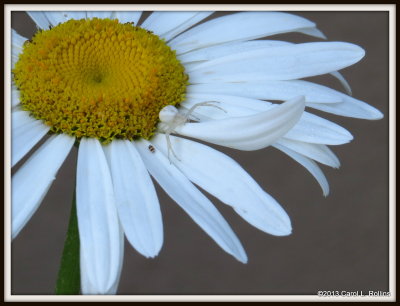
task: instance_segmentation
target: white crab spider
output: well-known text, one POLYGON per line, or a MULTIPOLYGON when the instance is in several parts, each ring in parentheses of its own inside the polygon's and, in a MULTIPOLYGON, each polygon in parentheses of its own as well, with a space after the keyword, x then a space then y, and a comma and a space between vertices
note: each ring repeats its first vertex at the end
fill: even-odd
POLYGON ((184 124, 190 120, 190 117, 195 118, 195 122, 200 120, 191 114, 197 107, 204 106, 209 106, 217 108, 225 112, 225 110, 218 106, 212 103, 220 103, 216 101, 209 101, 205 102, 198 103, 192 106, 187 112, 183 113, 179 112, 179 111, 175 106, 171 105, 167 105, 161 110, 159 114, 159 118, 162 124, 162 129, 165 134, 168 148, 168 158, 171 164, 170 155, 171 150, 175 158, 180 161, 180 160, 177 156, 173 150, 169 135, 174 132, 177 127, 184 124))

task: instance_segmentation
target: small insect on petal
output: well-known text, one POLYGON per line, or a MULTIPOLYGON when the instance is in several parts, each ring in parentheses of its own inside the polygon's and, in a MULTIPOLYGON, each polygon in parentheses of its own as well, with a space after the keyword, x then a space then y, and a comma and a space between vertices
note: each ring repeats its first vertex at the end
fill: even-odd
POLYGON ((155 153, 155 149, 154 146, 150 145, 149 144, 148 148, 150 152, 155 153))

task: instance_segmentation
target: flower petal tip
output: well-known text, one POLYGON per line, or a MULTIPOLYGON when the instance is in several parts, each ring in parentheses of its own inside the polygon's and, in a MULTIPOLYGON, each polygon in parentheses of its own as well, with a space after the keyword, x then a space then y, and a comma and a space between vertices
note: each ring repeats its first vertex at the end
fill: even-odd
POLYGON ((247 259, 239 260, 242 264, 247 264, 248 263, 248 259, 246 258, 247 259))
POLYGON ((361 47, 357 45, 352 45, 354 46, 354 50, 357 54, 360 60, 364 57, 366 53, 364 49, 361 47))
POLYGON ((146 258, 152 259, 158 256, 162 245, 156 245, 152 246, 148 245, 147 246, 143 245, 139 245, 135 244, 134 247, 137 252, 146 258))
POLYGON ((244 253, 245 254, 241 254, 237 256, 234 257, 238 260, 238 261, 244 264, 247 264, 248 263, 248 259, 246 254, 244 253))
POLYGON ((327 40, 327 36, 320 30, 316 28, 314 31, 314 36, 321 39, 327 40))
POLYGON ((144 253, 141 254, 147 258, 152 259, 158 256, 160 251, 160 248, 156 248, 152 250, 148 250, 145 255, 144 253))
POLYGON ((142 255, 144 256, 148 259, 153 259, 159 255, 157 254, 148 254, 146 255, 142 255))
POLYGON ((341 49, 344 50, 351 52, 352 56, 353 60, 354 58, 354 63, 358 62, 360 60, 364 57, 366 53, 364 49, 358 45, 351 43, 343 42, 338 44, 341 46, 341 49))
POLYGON ((377 109, 375 109, 375 113, 371 115, 370 121, 371 120, 379 120, 383 118, 384 116, 384 114, 382 112, 377 109))
POLYGON ((278 234, 275 234, 275 236, 288 236, 292 234, 292 228, 289 229, 284 231, 283 231, 278 234))
POLYGON ((292 229, 291 224, 282 224, 279 228, 275 228, 277 229, 273 231, 275 232, 268 232, 272 235, 277 236, 288 236, 292 234, 292 229))

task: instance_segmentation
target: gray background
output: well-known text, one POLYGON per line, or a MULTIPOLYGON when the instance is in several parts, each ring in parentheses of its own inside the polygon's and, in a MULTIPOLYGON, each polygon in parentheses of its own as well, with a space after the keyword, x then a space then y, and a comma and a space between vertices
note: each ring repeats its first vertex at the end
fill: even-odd
MULTIPOLYGON (((370 121, 340 117, 316 111, 311 111, 346 127, 356 138, 349 144, 333 147, 342 164, 339 170, 321 166, 330 183, 331 194, 325 198, 313 177, 301 166, 285 155, 272 148, 249 152, 243 152, 217 147, 239 162, 263 188, 279 201, 291 217, 294 233, 287 237, 275 237, 264 233, 252 227, 235 214, 233 210, 214 198, 210 197, 231 225, 246 249, 249 260, 248 264, 241 264, 223 251, 158 187, 158 191, 164 222, 164 246, 156 259, 145 259, 126 242, 124 264, 118 294, 315 294, 319 290, 377 290, 388 291, 389 266, 388 261, 388 94, 388 12, 293 12, 315 22, 331 41, 345 41, 357 44, 366 49, 366 57, 359 63, 342 71, 353 89, 353 96, 376 107, 384 113, 384 120, 370 121)), ((12 294, 53 294, 67 226, 74 185, 77 151, 74 147, 42 204, 31 220, 12 244, 12 294)), ((25 13, 15 12, 12 19, 12 27, 29 38, 35 30, 34 24, 25 13)), ((297 42, 316 41, 302 34, 287 34, 270 38, 297 42)), ((311 79, 341 91, 341 86, 332 77, 325 76, 311 79)))

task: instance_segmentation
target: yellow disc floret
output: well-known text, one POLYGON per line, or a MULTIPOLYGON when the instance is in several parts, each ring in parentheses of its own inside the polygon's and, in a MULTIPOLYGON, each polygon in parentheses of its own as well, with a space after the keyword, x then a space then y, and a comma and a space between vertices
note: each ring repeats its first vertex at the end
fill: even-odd
POLYGON ((141 28, 128 24, 122 24, 115 20, 93 18, 95 19, 70 20, 49 30, 38 32, 30 42, 25 44, 24 49, 13 71, 14 81, 19 89, 22 108, 30 112, 34 118, 43 120, 56 133, 65 133, 78 137, 94 137, 106 144, 115 138, 132 140, 141 137, 148 139, 154 134, 160 110, 167 105, 175 105, 183 101, 188 80, 183 67, 172 50, 157 36, 141 28))

